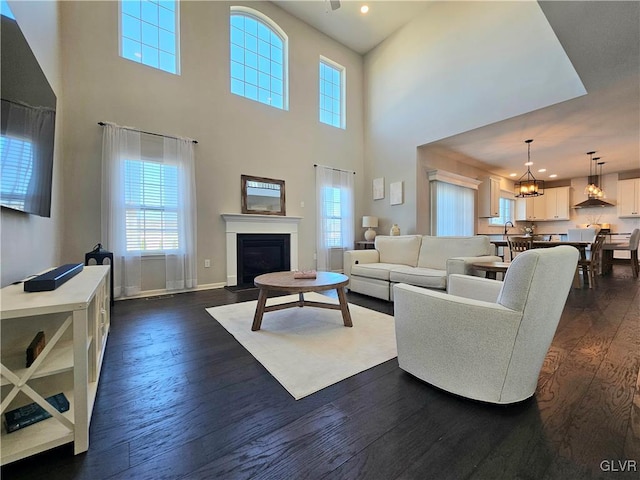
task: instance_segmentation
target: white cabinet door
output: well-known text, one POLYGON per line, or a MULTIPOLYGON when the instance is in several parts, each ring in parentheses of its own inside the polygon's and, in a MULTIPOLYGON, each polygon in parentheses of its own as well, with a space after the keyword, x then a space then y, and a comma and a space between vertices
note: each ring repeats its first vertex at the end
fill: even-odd
POLYGON ((480 218, 499 217, 500 215, 499 209, 500 199, 500 180, 490 177, 486 177, 478 188, 478 215, 480 218))
POLYGON ((570 216, 569 195, 570 187, 558 187, 545 190, 546 204, 545 220, 569 220, 570 216))
POLYGON ((618 196, 618 217, 640 217, 640 178, 635 179, 621 180, 617 184, 618 196))
POLYGON ((545 194, 541 196, 528 198, 520 198, 516 199, 516 221, 535 221, 544 220, 546 212, 545 194))

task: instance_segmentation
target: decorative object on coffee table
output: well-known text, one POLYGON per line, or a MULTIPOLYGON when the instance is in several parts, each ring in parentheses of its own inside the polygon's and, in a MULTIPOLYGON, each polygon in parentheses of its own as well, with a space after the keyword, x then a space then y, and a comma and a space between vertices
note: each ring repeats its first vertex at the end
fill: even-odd
POLYGON ((314 270, 305 270, 301 271, 294 271, 293 276, 294 279, 313 279, 317 278, 317 272, 314 270))

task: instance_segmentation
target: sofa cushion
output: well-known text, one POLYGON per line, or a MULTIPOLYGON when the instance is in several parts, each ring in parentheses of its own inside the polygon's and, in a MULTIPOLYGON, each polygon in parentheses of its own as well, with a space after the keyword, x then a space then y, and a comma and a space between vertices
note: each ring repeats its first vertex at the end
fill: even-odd
POLYGON ((396 283, 405 283, 417 286, 429 288, 442 289, 446 288, 447 273, 443 270, 415 267, 401 266, 397 266, 390 271, 390 281, 396 283))
POLYGON ((419 267, 446 270, 447 259, 455 257, 472 257, 493 254, 490 241, 487 236, 457 237, 445 237, 423 236, 417 266, 419 267))
POLYGON ((377 279, 389 281, 390 279, 390 271, 398 265, 393 264, 383 263, 370 263, 368 264, 357 264, 352 266, 351 271, 351 276, 357 276, 377 279))
POLYGON ((375 247, 379 254, 381 263, 409 265, 414 267, 417 265, 422 237, 419 235, 406 235, 402 236, 375 236, 375 247))

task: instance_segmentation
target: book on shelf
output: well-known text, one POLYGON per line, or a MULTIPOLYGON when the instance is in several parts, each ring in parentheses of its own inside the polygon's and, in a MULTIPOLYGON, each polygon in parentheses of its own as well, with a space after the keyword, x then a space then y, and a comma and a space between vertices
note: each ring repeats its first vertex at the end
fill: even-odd
MULTIPOLYGON (((36 402, 23 406, 5 413, 5 422, 7 433, 11 433, 20 429, 51 417, 51 415, 36 402)), ((61 413, 69 410, 69 402, 64 393, 59 393, 44 399, 61 413)))
POLYGON ((26 368, 30 367, 35 360, 45 347, 45 336, 43 331, 39 331, 34 338, 31 343, 28 347, 26 351, 26 368))
POLYGON ((313 279, 317 278, 317 275, 316 270, 304 270, 302 271, 295 271, 293 277, 294 275, 294 279, 313 279))

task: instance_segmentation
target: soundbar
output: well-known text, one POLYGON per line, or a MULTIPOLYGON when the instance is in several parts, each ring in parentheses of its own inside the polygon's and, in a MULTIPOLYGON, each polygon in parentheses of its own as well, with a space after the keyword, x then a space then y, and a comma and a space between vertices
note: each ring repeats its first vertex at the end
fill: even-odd
POLYGON ((74 276, 81 272, 83 270, 83 266, 82 262, 77 264, 66 264, 44 273, 24 282, 24 292, 37 292, 54 290, 74 276))

